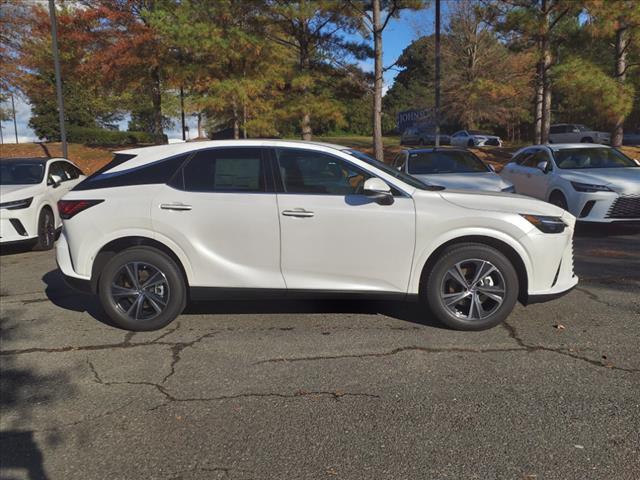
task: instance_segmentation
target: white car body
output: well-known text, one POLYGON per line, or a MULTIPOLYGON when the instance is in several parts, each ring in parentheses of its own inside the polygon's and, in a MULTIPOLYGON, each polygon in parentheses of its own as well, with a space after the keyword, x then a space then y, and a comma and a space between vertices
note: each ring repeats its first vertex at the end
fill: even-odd
MULTIPOLYGON (((491 167, 486 165, 478 158, 474 156, 479 164, 484 165, 484 171, 470 172, 447 173, 417 174, 411 172, 410 163, 412 154, 418 154, 421 152, 433 153, 435 149, 402 150, 395 159, 392 165, 402 171, 430 185, 439 185, 449 189, 472 190, 513 193, 514 189, 512 184, 499 176, 491 167)), ((455 152, 461 149, 440 149, 439 152, 455 152)), ((464 150, 466 154, 473 155, 470 151, 464 150)))
POLYGON ((39 182, 31 184, 4 184, 9 178, 0 178, 0 244, 32 240, 38 237, 38 222, 43 209, 50 209, 55 219, 55 228, 61 227, 61 222, 56 205, 58 200, 85 177, 77 166, 63 158, 41 159, 1 159, 3 166, 20 162, 27 162, 40 163, 44 165, 42 178, 39 182), (25 201, 31 199, 28 207, 15 208, 15 202, 25 201), (58 173, 59 183, 53 183, 52 178, 52 169, 58 173), (66 172, 76 172, 76 175, 69 173, 67 176, 66 172), (58 171, 59 166, 63 169, 58 171))
MULTIPOLYGON (((101 254, 125 245, 151 245, 170 253, 180 265, 193 299, 203 292, 246 290, 393 295, 402 298, 419 295, 423 270, 445 245, 471 238, 498 245, 516 256, 523 282, 520 300, 525 303, 566 292, 578 283, 572 265, 573 216, 554 206, 522 196, 449 190, 422 190, 398 178, 401 174, 387 167, 387 172, 349 153, 346 147, 306 142, 266 140, 241 140, 237 141, 213 141, 142 148, 119 153, 132 156, 129 160, 106 169, 66 195, 64 202, 101 201, 64 221, 64 228, 56 247, 58 265, 67 279, 95 291, 101 254), (276 151, 321 154, 371 175, 365 183, 375 189, 394 191, 392 204, 380 204, 361 194, 288 193, 278 188, 277 164, 273 164, 275 187, 259 193, 185 191, 174 186, 175 179, 161 183, 100 187, 101 179, 125 179, 146 166, 156 165, 159 160, 206 150, 244 148, 262 148, 263 161, 276 161, 276 151), (557 217, 566 225, 562 233, 543 233, 521 214, 557 217)), ((178 169, 178 182, 184 182, 187 175, 178 169)))
POLYGON ((502 140, 497 136, 474 131, 462 130, 454 133, 450 138, 450 144, 453 146, 467 147, 496 146, 502 146, 502 140))
POLYGON ((551 143, 565 144, 570 143, 585 143, 606 144, 610 144, 611 137, 610 133, 606 132, 596 131, 590 128, 580 124, 556 124, 550 126, 549 141, 551 143))
POLYGON ((538 145, 522 148, 515 153, 512 161, 501 170, 500 175, 514 184, 517 193, 548 201, 564 197, 568 211, 581 221, 606 223, 626 221, 631 222, 640 221, 640 166, 608 168, 582 168, 576 169, 558 168, 556 156, 558 152, 570 150, 578 152, 596 148, 611 149, 607 146, 581 143, 569 144, 538 145), (602 191, 577 191, 574 184, 583 189, 579 184, 591 186, 602 191), (546 162, 547 167, 544 171, 540 169, 541 162, 546 162))

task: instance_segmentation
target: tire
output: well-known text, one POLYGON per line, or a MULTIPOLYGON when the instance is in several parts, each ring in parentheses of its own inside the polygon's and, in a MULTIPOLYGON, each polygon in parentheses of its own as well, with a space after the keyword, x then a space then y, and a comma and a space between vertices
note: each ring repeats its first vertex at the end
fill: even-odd
POLYGON ((503 322, 513 310, 519 294, 519 282, 517 273, 511 262, 498 249, 482 244, 469 243, 454 245, 446 249, 427 274, 426 281, 422 286, 423 298, 432 314, 442 323, 449 327, 457 330, 474 331, 489 329, 503 322), (464 285, 455 276, 458 271, 463 274, 464 285), (481 278, 474 277, 481 272, 481 278))
POLYGON ((53 212, 49 207, 44 207, 41 211, 38 218, 38 234, 36 243, 33 249, 41 251, 50 250, 54 247, 56 238, 55 219, 53 212))
POLYGON ((105 312, 118 327, 133 331, 148 331, 160 329, 172 322, 186 307, 186 283, 179 267, 171 258, 159 250, 149 247, 140 246, 127 249, 112 257, 101 272, 98 284, 99 299, 105 312), (144 282, 150 282, 146 288, 144 282), (131 279, 137 276, 137 280, 131 279))
POLYGON ((586 137, 581 139, 581 143, 594 143, 592 138, 590 137, 586 137))
POLYGON ((565 197, 561 192, 555 191, 550 195, 549 202, 550 203, 563 209, 564 210, 568 211, 568 205, 567 201, 565 197))
POLYGON ((475 145, 474 141, 473 140, 469 140, 467 144, 469 148, 470 147, 474 147, 475 145))

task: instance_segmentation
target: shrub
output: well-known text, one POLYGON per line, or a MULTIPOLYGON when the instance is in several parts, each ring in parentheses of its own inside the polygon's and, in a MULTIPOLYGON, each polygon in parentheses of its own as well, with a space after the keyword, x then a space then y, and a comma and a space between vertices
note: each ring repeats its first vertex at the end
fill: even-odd
POLYGON ((72 126, 68 128, 67 137, 68 141, 74 143, 79 143, 96 146, 118 146, 154 143, 153 135, 146 132, 120 131, 116 131, 97 128, 72 126))

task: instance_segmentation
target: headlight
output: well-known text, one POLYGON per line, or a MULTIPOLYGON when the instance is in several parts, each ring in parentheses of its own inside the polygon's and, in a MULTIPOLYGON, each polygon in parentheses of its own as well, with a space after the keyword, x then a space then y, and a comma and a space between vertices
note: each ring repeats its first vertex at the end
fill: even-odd
POLYGON ((32 203, 33 197, 30 198, 2 203, 0 203, 0 209, 4 209, 13 210, 28 208, 32 203))
POLYGON ((522 217, 526 219, 537 228, 544 233, 562 233, 567 225, 559 217, 543 216, 527 214, 521 214, 522 217))
POLYGON ((609 192, 613 191, 609 187, 602 185, 588 184, 576 182, 571 182, 574 189, 579 192, 586 192, 591 193, 596 192, 600 192, 604 191, 609 192))
POLYGON ((511 186, 506 187, 502 189, 501 188, 501 192, 510 193, 515 193, 515 188, 512 184, 511 186))

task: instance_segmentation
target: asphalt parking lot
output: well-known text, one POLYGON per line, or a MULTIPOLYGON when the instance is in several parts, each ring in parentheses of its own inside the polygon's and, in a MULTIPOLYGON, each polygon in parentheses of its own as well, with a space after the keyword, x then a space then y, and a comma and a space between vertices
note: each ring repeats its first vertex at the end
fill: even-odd
POLYGON ((582 229, 576 239, 576 272, 582 277, 578 288, 556 302, 517 308, 506 324, 486 332, 464 333, 446 330, 425 317, 415 305, 366 302, 225 302, 194 305, 165 331, 131 334, 107 325, 94 300, 66 289, 56 271, 53 253, 5 249, 1 258, 1 454, 0 479, 198 479, 323 479, 637 479, 640 468, 640 234, 639 228, 582 229))

